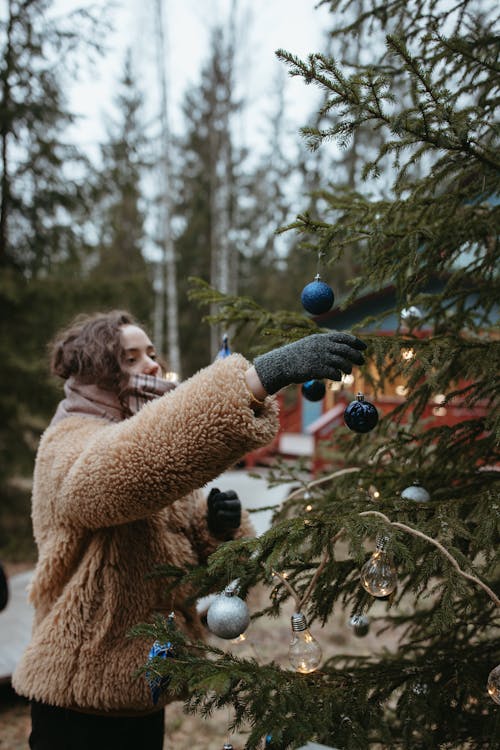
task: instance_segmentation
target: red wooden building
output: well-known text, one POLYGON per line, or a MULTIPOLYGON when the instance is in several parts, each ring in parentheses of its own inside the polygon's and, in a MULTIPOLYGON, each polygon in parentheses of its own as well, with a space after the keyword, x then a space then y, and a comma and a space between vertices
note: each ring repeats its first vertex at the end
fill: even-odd
MULTIPOLYGON (((311 474, 315 473, 325 466, 325 455, 334 431, 338 429, 346 429, 343 418, 345 407, 361 392, 376 406, 381 416, 391 411, 405 400, 405 382, 401 379, 388 386, 383 395, 375 396, 366 385, 359 368, 354 368, 352 375, 344 376, 342 383, 327 383, 326 395, 321 402, 308 402, 301 394, 301 386, 287 388, 278 394, 280 405, 280 432, 271 445, 248 454, 245 461, 247 467, 270 464, 277 455, 292 459, 300 456, 309 459, 311 474)), ((378 335, 393 335, 401 326, 401 320, 393 313, 396 306, 396 292, 393 286, 359 298, 345 310, 336 309, 315 318, 321 327, 348 331, 367 318, 382 314, 381 320, 376 329, 378 335)), ((436 394, 432 402, 425 408, 422 418, 428 426, 447 424, 452 425, 462 421, 484 415, 486 411, 479 406, 472 410, 458 403, 443 405, 444 394, 436 394)), ((436 279, 425 292, 440 291, 443 285, 442 280, 436 279)), ((424 326, 417 331, 419 336, 428 336, 432 331, 424 326)), ((356 330, 373 333, 375 326, 370 325, 356 330)), ((402 352, 402 356, 409 357, 415 356, 411 348, 402 352)))

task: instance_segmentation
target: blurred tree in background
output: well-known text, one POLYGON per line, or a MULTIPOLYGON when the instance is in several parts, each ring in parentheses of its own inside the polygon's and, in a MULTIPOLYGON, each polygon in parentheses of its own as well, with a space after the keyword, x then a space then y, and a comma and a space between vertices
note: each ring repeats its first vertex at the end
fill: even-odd
MULTIPOLYGON (((3 498, 3 511, 23 502, 24 517, 29 521, 25 492, 17 480, 30 472, 37 431, 44 424, 36 418, 48 411, 53 397, 42 362, 47 338, 53 329, 53 317, 61 302, 57 288, 63 276, 73 278, 86 251, 85 230, 88 213, 84 179, 86 160, 76 147, 65 142, 62 135, 72 120, 61 89, 59 59, 65 59, 70 73, 70 56, 85 43, 84 36, 94 28, 92 20, 87 14, 81 14, 78 32, 56 26, 45 16, 51 4, 45 0, 30 2, 10 0, 0 22, 2 38, 0 129, 2 163, 1 168, 0 225, 0 315, 2 328, 0 342, 3 363, 0 403, 0 482, 3 498)), ((10 531, 4 523, 0 547, 9 543, 10 531)))
POLYGON ((120 120, 109 126, 108 141, 101 146, 101 158, 96 171, 93 189, 93 210, 94 230, 97 234, 97 240, 89 265, 88 283, 102 299, 101 304, 131 310, 149 328, 151 324, 154 304, 152 269, 144 254, 146 239, 145 221, 146 213, 143 182, 151 164, 147 134, 142 117, 143 99, 134 80, 131 66, 130 53, 126 57, 123 75, 115 102, 115 109, 120 120))
POLYGON ((143 136, 137 119, 139 102, 126 69, 124 83, 129 92, 119 101, 123 118, 123 129, 103 149, 104 160, 99 178, 83 151, 67 140, 67 131, 74 118, 68 108, 64 94, 67 78, 74 75, 83 55, 87 60, 99 54, 102 36, 108 28, 106 18, 98 19, 83 10, 59 18, 53 15, 49 0, 10 1, 0 23, 2 38, 0 129, 2 162, 0 208, 0 350, 2 358, 0 409, 0 552, 22 558, 33 554, 29 509, 30 479, 39 435, 45 427, 61 394, 60 387, 49 376, 45 349, 54 332, 78 313, 117 306, 127 307, 148 324, 153 304, 153 290, 140 246, 143 220, 139 206, 141 164, 135 160, 143 136), (93 272, 96 262, 100 265, 99 274, 93 272), (127 243, 121 233, 126 226, 127 243))

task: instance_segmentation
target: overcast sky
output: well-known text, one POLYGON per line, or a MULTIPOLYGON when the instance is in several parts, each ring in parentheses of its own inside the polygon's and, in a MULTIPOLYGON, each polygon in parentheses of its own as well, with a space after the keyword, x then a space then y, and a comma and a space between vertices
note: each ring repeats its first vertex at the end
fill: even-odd
MULTIPOLYGON (((207 56, 210 30, 216 23, 223 23, 227 20, 232 3, 236 1, 238 50, 237 55, 237 92, 248 104, 239 124, 241 140, 259 145, 265 126, 265 115, 272 113, 275 102, 272 95, 281 74, 285 88, 286 118, 290 132, 296 132, 315 108, 317 96, 314 88, 305 86, 303 80, 287 77, 285 66, 274 57, 276 49, 283 48, 303 57, 322 49, 328 14, 325 7, 316 8, 316 0, 163 0, 166 39, 168 43, 167 65, 170 97, 169 116, 172 131, 179 131, 182 127, 180 107, 186 87, 198 83, 201 65, 207 56)), ((108 53, 92 73, 82 72, 82 80, 70 90, 71 107, 81 115, 78 137, 91 149, 105 138, 105 120, 112 112, 113 92, 121 75, 126 48, 131 47, 136 72, 150 112, 154 111, 159 96, 158 79, 155 68, 155 0, 119 0, 110 14, 116 29, 107 39, 108 53)), ((79 0, 58 0, 61 11, 87 4, 79 0)), ((94 0, 93 5, 111 8, 112 4, 106 0, 94 0)))

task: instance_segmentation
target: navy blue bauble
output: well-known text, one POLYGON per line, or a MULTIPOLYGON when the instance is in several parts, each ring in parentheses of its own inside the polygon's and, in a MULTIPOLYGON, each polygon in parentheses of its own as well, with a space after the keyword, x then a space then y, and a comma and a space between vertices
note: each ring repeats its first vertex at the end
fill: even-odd
POLYGON ((304 308, 307 312, 313 315, 319 315, 325 313, 330 310, 334 303, 334 294, 330 286, 321 280, 318 274, 313 281, 306 285, 302 291, 301 296, 301 301, 304 308))
POLYGON ((372 430, 378 424, 378 413, 376 407, 368 401, 365 401, 363 394, 358 393, 356 400, 351 402, 346 408, 344 412, 344 420, 347 427, 354 432, 362 433, 366 433, 372 430))
POLYGON ((312 380, 305 382, 302 386, 301 391, 303 396, 309 401, 316 402, 322 400, 325 395, 326 391, 325 385, 322 381, 318 380, 312 380))
POLYGON ((369 618, 362 614, 355 614, 350 618, 349 623, 353 630, 355 637, 363 637, 369 632, 370 622, 369 618))

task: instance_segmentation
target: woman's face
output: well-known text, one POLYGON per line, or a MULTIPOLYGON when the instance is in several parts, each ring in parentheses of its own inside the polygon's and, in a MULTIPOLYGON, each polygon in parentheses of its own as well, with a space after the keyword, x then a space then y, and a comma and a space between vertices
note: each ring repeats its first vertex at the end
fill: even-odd
POLYGON ((149 338, 142 329, 134 325, 125 325, 121 327, 121 341, 123 349, 122 369, 131 375, 144 374, 156 376, 161 376, 161 370, 160 366, 156 361, 156 352, 152 343, 149 338))

